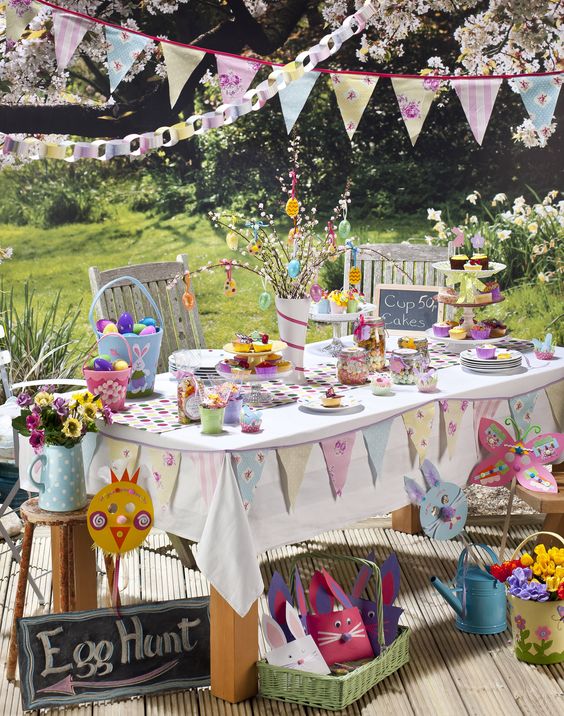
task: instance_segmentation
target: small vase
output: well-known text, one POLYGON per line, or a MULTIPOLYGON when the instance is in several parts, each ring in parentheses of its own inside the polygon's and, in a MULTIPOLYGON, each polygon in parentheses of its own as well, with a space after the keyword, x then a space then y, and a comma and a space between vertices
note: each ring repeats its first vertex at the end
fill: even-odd
POLYGON ((291 379, 297 383, 305 383, 304 354, 311 298, 295 299, 288 299, 276 297, 275 302, 277 314, 280 339, 288 345, 285 355, 295 368, 291 379))
POLYGON ((331 313, 336 315, 340 315, 345 313, 348 306, 344 305, 340 305, 336 303, 333 301, 330 302, 331 308, 331 313))
POLYGON ((224 420, 224 424, 235 425, 239 425, 240 421, 240 415, 242 403, 243 399, 241 395, 230 399, 225 409, 224 420))
POLYGON ((201 423, 201 431, 203 434, 214 435, 221 434, 223 429, 224 416, 225 412, 225 408, 207 408, 200 405, 199 408, 201 423))
POLYGON ((85 482, 82 449, 81 444, 79 443, 70 448, 62 446, 46 445, 43 453, 37 456, 30 465, 28 473, 31 481, 39 491, 38 505, 42 509, 53 512, 69 512, 81 509, 87 504, 87 498, 85 482), (36 462, 41 462, 42 466, 41 473, 39 480, 34 479, 33 471, 36 462))
POLYGON ((349 300, 346 307, 346 312, 349 313, 354 313, 358 312, 359 305, 359 301, 354 299, 353 300, 349 300))
POLYGON ((329 314, 330 312, 330 303, 329 299, 323 298, 317 304, 317 313, 322 314, 329 314))

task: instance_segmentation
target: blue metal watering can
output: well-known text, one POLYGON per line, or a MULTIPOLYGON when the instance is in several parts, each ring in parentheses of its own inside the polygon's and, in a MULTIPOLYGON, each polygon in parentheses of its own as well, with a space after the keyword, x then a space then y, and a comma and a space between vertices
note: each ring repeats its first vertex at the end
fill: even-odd
POLYGON ((497 563, 497 558, 492 549, 486 545, 478 544, 464 549, 459 558, 457 568, 454 589, 450 588, 435 576, 431 577, 431 583, 457 613, 456 626, 460 631, 479 634, 494 634, 503 632, 507 628, 506 615, 506 597, 504 585, 492 576, 487 570, 476 564, 470 566, 469 559, 471 550, 475 548, 481 548, 497 563))

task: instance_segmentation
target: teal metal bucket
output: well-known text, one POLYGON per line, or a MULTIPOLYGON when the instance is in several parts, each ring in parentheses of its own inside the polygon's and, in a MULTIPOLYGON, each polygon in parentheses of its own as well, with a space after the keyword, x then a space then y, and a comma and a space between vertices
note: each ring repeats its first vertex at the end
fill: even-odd
MULTIPOLYGON (((122 339, 126 341, 131 352, 132 362, 132 370, 127 391, 127 398, 142 398, 150 396, 154 391, 154 384, 160 355, 163 333, 163 321, 161 313, 153 298, 143 284, 133 277, 123 276, 109 282, 98 291, 93 300, 89 313, 89 321, 98 340, 104 335, 104 350, 110 354, 114 360, 121 358, 129 363, 130 359, 127 348, 122 339), (97 330, 94 318, 94 311, 97 303, 105 290, 116 284, 125 281, 129 282, 136 286, 147 299, 154 311, 158 326, 157 332, 149 335, 136 335, 102 334, 97 330)), ((143 316, 135 316, 136 320, 140 320, 143 316)))

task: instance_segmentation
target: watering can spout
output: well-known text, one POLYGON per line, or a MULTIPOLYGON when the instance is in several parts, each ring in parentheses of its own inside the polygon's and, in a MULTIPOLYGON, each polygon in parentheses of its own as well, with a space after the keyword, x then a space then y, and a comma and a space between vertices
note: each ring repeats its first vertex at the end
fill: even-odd
POLYGON ((434 576, 431 579, 431 583, 434 587, 443 597, 459 616, 462 616, 463 612, 463 607, 461 602, 455 594, 455 592, 444 584, 438 577, 434 576))

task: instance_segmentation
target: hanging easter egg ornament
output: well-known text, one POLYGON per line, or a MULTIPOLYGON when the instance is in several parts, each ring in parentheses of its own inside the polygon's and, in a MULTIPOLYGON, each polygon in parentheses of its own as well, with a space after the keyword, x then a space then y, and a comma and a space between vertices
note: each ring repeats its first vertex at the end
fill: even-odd
POLYGON ((349 221, 345 218, 339 223, 338 230, 338 234, 340 238, 346 239, 350 235, 351 229, 351 225, 349 221))
POLYGON ((229 249, 235 252, 238 248, 239 239, 239 235, 234 231, 229 231, 226 236, 226 243, 229 249))
POLYGON ((289 263, 287 267, 288 275, 292 278, 296 278, 299 274, 301 270, 301 266, 299 260, 294 257, 289 263))
POLYGON ((186 272, 183 278, 185 285, 185 290, 182 296, 182 301, 183 305, 187 311, 191 311, 194 307, 195 303, 195 298, 193 294, 189 291, 190 285, 190 276, 189 272, 186 272))
POLYGON ((317 283, 313 283, 310 288, 310 296, 313 301, 317 303, 322 299, 323 295, 323 290, 321 286, 317 283))
POLYGON ((270 306, 272 301, 271 296, 268 292, 264 291, 259 295, 258 303, 261 310, 267 310, 270 306))
POLYGON ((226 273, 226 279, 224 285, 224 295, 228 297, 233 297, 237 290, 236 282, 232 277, 232 261, 222 260, 220 263, 224 264, 226 273))
POLYGON ((349 271, 349 284, 354 285, 358 285, 360 282, 362 277, 360 269, 357 266, 357 248, 353 244, 351 239, 346 242, 347 247, 351 252, 351 258, 352 266, 349 271))
POLYGON ((294 218, 298 215, 299 211, 299 202, 295 197, 291 197, 286 204, 286 213, 290 218, 294 218))
POLYGON ((332 221, 330 220, 327 224, 327 231, 328 239, 327 237, 328 249, 330 253, 328 259, 331 262, 335 262, 338 258, 337 246, 337 242, 335 233, 332 221))

